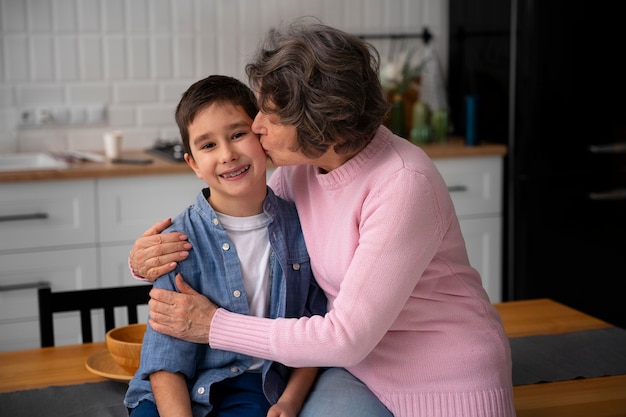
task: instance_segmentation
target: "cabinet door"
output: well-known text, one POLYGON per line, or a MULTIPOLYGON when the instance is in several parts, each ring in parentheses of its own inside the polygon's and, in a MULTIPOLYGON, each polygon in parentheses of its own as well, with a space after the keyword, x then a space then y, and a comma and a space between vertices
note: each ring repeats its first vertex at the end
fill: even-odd
POLYGON ((489 296, 492 303, 497 303, 502 301, 502 270, 501 262, 502 256, 501 252, 502 248, 501 244, 502 218, 498 216, 485 218, 467 219, 460 220, 460 227, 465 240, 470 264, 480 273, 483 285, 489 296))
POLYGON ((502 298, 502 255, 501 251, 502 229, 502 156, 487 156, 485 157, 450 158, 434 160, 447 185, 459 219, 462 233, 464 237, 470 263, 480 274, 482 281, 492 303, 500 302, 502 298))
POLYGON ((46 181, 0 184, 0 237, 0 251, 50 247, 56 247, 64 245, 79 245, 95 242, 94 180, 78 180, 76 181, 46 181))
MULTIPOLYGON (((100 253, 101 267, 102 287, 132 286, 139 285, 151 285, 153 284, 143 282, 136 279, 131 275, 128 265, 128 256, 132 243, 115 246, 104 246, 99 249, 100 253)), ((116 326, 127 325, 127 315, 125 309, 121 309, 115 313, 116 326)), ((138 306, 139 322, 146 322, 148 314, 148 309, 147 305, 138 306)))
POLYGON ((184 174, 104 179, 97 180, 97 195, 99 211, 99 236, 101 242, 132 242, 155 222, 170 217, 174 217, 189 205, 194 203, 197 195, 206 184, 190 173, 184 174))
MULTIPOLYGON (((0 255, 0 351, 34 348, 40 347, 39 330, 37 288, 40 284, 49 284, 53 291, 58 291, 98 287, 96 250, 93 244, 90 248, 0 255)), ((81 343, 78 313, 57 313, 55 317, 55 341, 57 345, 75 343, 81 343)))
POLYGON ((450 192, 458 216, 483 216, 491 214, 500 214, 502 210, 502 159, 499 155, 495 157, 479 157, 434 159, 435 164, 442 175, 450 192))

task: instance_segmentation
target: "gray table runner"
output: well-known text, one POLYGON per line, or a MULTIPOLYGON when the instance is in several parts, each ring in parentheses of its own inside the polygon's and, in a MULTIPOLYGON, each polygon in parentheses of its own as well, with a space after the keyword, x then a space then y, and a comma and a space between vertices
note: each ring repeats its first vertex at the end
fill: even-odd
MULTIPOLYGON (((626 374, 626 329, 610 328, 553 335, 510 338, 513 363, 513 385, 520 385, 613 375, 626 374)), ((112 381, 69 386, 53 387, 0 394, 0 417, 38 416, 59 417, 127 417, 127 412, 122 403, 128 384, 112 381)))
POLYGON ((529 384, 614 375, 626 374, 626 330, 621 328, 611 328, 576 332, 554 335, 529 336, 510 339, 513 365, 513 385, 524 385, 529 384))
POLYGON ((126 383, 111 381, 90 383, 68 386, 56 386, 47 388, 5 393, 0 394, 0 417, 32 417, 36 416, 59 417, 128 417, 128 413, 122 402, 128 386, 126 383))

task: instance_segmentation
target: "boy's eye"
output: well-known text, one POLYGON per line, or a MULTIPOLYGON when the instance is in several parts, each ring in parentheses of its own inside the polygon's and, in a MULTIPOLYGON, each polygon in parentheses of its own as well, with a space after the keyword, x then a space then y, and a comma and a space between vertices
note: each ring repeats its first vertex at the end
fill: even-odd
POLYGON ((210 149, 214 147, 215 145, 215 144, 211 142, 208 142, 200 146, 200 149, 210 149))
POLYGON ((234 134, 233 135, 233 139, 237 139, 242 137, 245 136, 246 133, 244 132, 238 132, 234 134))

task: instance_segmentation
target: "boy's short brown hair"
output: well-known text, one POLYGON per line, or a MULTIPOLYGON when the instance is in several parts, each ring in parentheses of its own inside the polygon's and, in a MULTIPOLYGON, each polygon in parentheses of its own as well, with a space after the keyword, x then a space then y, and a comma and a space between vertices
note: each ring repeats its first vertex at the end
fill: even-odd
POLYGON ((197 113, 212 104, 218 102, 224 104, 230 104, 242 107, 253 120, 258 112, 257 102, 254 94, 250 88, 240 81, 233 77, 221 75, 212 75, 192 84, 184 93, 176 109, 175 117, 186 153, 191 154, 189 143, 189 134, 188 127, 193 121, 197 113))

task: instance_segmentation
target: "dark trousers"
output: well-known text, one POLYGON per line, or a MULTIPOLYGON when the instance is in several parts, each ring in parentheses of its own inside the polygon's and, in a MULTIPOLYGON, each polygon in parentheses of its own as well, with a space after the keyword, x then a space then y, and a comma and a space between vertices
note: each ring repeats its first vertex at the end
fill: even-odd
MULTIPOLYGON (((210 398, 213 409, 206 417, 266 417, 270 405, 262 391, 262 379, 260 373, 245 373, 236 377, 224 380, 212 385, 210 391, 210 398)), ((142 401, 137 407, 131 410, 130 417, 158 417, 159 414, 155 404, 150 401, 142 401)))

